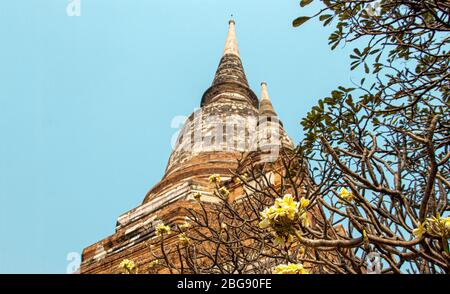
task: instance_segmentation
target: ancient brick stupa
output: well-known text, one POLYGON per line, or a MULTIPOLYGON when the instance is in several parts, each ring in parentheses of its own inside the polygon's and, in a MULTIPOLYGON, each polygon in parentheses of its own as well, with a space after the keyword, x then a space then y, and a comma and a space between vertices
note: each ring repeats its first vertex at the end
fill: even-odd
MULTIPOLYGON (((248 153, 275 150, 279 147, 292 148, 292 143, 284 130, 270 101, 266 82, 261 83, 261 99, 250 89, 239 54, 234 20, 230 20, 228 33, 223 54, 211 86, 201 97, 201 108, 190 116, 179 136, 175 147, 171 155, 163 178, 146 195, 141 205, 118 217, 114 234, 84 249, 82 257, 81 273, 119 273, 119 263, 124 259, 139 260, 144 263, 151 260, 145 242, 155 236, 155 226, 162 221, 166 224, 177 222, 184 218, 181 212, 182 208, 192 206, 193 195, 198 192, 202 193, 201 201, 212 202, 217 201, 209 189, 208 177, 216 173, 223 179, 232 178, 232 173, 237 167, 237 159, 248 153)), ((277 152, 269 152, 268 156, 278 156, 277 152)))

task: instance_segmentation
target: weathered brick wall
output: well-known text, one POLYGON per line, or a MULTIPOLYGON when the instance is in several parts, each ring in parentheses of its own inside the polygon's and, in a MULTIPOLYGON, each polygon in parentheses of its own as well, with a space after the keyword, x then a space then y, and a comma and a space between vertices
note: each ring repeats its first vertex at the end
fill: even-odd
MULTIPOLYGON (((160 194, 149 201, 122 215, 117 219, 116 232, 112 235, 84 249, 81 269, 81 273, 90 274, 113 274, 122 272, 119 265, 122 260, 127 259, 133 260, 139 267, 141 273, 155 272, 160 273, 167 273, 167 268, 160 268, 148 269, 149 265, 154 259, 148 244, 156 237, 155 227, 162 221, 173 228, 177 224, 182 224, 186 219, 186 209, 198 209, 199 205, 193 196, 197 191, 202 193, 201 201, 208 203, 213 203, 218 201, 209 182, 205 180, 196 181, 192 179, 185 182, 171 185, 169 189, 163 189, 160 194)), ((244 196, 246 192, 241 184, 236 184, 228 178, 222 178, 230 192, 229 201, 235 201, 244 196)), ((178 241, 177 236, 171 234, 165 243, 169 252, 171 246, 176 246, 178 241)), ((281 179, 276 176, 269 176, 273 185, 277 186, 281 179)))

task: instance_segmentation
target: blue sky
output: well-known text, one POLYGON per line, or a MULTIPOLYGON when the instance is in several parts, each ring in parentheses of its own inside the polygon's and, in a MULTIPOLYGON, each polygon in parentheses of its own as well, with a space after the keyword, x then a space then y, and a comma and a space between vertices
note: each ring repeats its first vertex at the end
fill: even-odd
POLYGON ((267 80, 273 104, 291 137, 298 142, 301 138, 300 120, 319 98, 326 96, 339 85, 348 85, 354 73, 350 73, 348 62, 349 48, 340 48, 332 53, 327 44, 329 29, 324 29, 317 20, 296 29, 290 25, 295 16, 311 14, 311 9, 300 9, 299 1, 285 0, 230 0, 224 1, 188 0, 81 0, 81 17, 68 17, 65 9, 70 0, 15 0, 1 2, 0 11, 0 273, 65 273, 68 263, 66 259, 68 252, 81 252, 83 248, 113 233, 116 217, 141 203, 146 192, 162 177, 171 149, 170 140, 176 130, 171 128, 171 121, 175 116, 188 115, 199 105, 202 94, 210 85, 222 52, 230 14, 235 15, 240 52, 250 85, 258 95, 260 81, 267 80))

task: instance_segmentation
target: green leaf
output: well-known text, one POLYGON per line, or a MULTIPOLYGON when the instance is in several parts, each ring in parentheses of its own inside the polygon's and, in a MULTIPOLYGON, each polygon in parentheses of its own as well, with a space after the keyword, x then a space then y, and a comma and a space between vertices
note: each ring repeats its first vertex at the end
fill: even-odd
POLYGON ((376 57, 375 62, 378 63, 381 57, 381 53, 376 57))
POLYGON ((355 63, 355 64, 351 66, 351 71, 355 70, 360 64, 361 63, 355 63))
POLYGON ((333 19, 332 17, 328 18, 323 24, 323 26, 326 26, 330 24, 333 19))
POLYGON ((303 16, 301 17, 299 17, 293 21, 293 26, 296 27, 297 27, 303 24, 311 18, 312 17, 303 16))
POLYGON ((304 7, 308 5, 314 1, 312 0, 302 0, 300 4, 301 7, 304 7))
POLYGON ((332 97, 337 100, 338 98, 339 100, 342 96, 342 92, 338 91, 334 90, 336 91, 332 91, 332 97))
POLYGON ((332 15, 328 14, 324 15, 321 15, 319 18, 320 21, 323 21, 327 19, 332 17, 332 15))

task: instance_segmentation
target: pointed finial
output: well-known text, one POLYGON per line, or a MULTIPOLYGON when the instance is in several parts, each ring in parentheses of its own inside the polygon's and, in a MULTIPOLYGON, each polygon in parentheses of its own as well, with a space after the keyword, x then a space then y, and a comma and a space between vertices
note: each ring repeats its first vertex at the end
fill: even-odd
POLYGON ((267 86, 267 82, 263 81, 261 84, 261 100, 269 100, 270 102, 270 98, 268 92, 267 86))
POLYGON ((229 24, 233 23, 234 25, 235 23, 235 22, 233 14, 232 13, 229 21, 229 24))
POLYGON ((224 49, 223 55, 229 54, 233 54, 239 56, 240 56, 238 48, 238 46, 235 28, 235 22, 232 14, 230 21, 229 22, 229 29, 224 49))
POLYGON ((268 92, 267 83, 262 81, 261 86, 261 92, 260 109, 260 113, 261 115, 272 116, 277 116, 277 115, 270 100, 270 98, 268 92))

